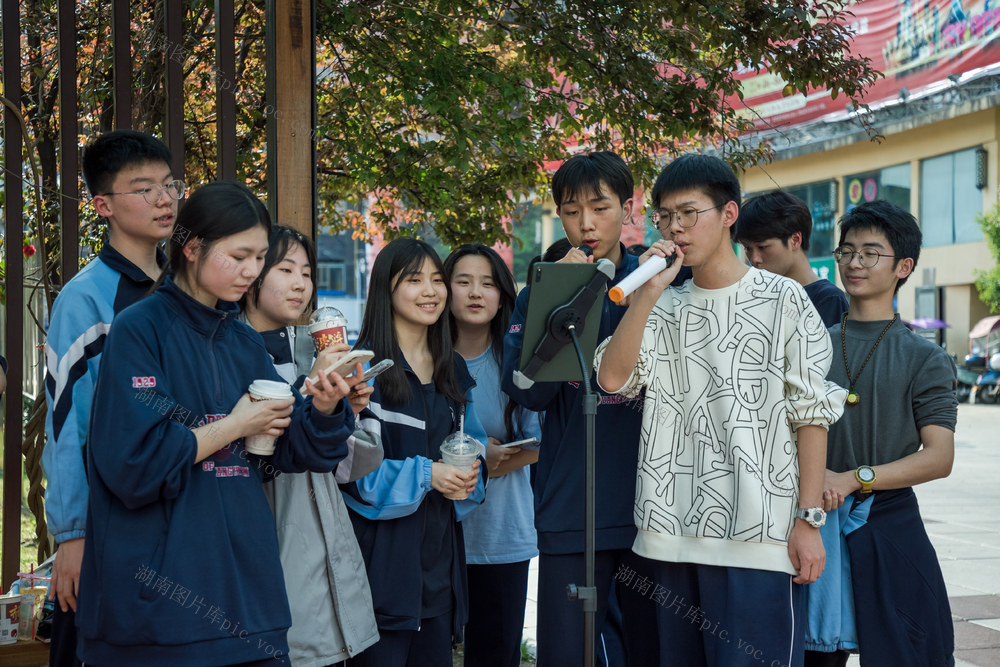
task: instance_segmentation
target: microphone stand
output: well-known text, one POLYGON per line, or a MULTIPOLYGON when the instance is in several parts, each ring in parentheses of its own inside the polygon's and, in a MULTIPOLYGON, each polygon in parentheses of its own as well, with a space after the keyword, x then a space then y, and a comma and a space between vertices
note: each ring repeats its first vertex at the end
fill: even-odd
POLYGON ((583 408, 586 429, 585 518, 585 587, 569 584, 567 588, 567 599, 581 601, 584 614, 584 667, 593 667, 595 663, 597 592, 595 582, 595 526, 596 469, 595 424, 598 400, 590 385, 590 377, 574 325, 570 325, 569 330, 580 363, 584 389, 583 408))
POLYGON ((583 407, 586 428, 585 527, 585 585, 568 584, 567 599, 581 601, 584 617, 584 667, 593 667, 595 660, 597 595, 595 583, 595 497, 596 493, 595 424, 598 399, 590 384, 591 371, 587 365, 577 332, 586 327, 586 315, 597 299, 604 296, 607 281, 613 278, 615 267, 609 260, 601 259, 596 264, 597 270, 593 278, 577 292, 569 302, 552 310, 546 322, 546 334, 540 339, 530 360, 523 371, 515 371, 513 381, 521 389, 530 388, 534 383, 533 376, 568 343, 573 343, 579 364, 584 392, 583 407))

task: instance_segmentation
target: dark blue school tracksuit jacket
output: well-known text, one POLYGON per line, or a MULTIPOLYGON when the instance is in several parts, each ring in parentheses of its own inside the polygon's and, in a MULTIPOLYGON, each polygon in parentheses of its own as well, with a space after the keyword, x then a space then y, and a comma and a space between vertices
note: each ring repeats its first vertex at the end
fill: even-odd
MULTIPOLYGON (((505 337, 502 389, 513 401, 529 410, 545 412, 538 460, 533 480, 536 525, 539 552, 553 554, 584 553, 586 420, 583 411, 583 387, 575 382, 538 382, 526 391, 513 385, 513 372, 520 367, 523 330, 530 287, 518 295, 508 331, 505 337)), ((601 391, 596 382, 596 373, 592 373, 591 387, 599 396, 595 432, 596 478, 595 550, 630 549, 635 539, 634 503, 643 401, 641 396, 632 400, 601 391)), ((612 335, 627 310, 605 295, 598 338, 599 343, 612 335)), ((638 267, 638 257, 628 254, 622 245, 623 258, 607 287, 613 287, 638 267)), ((678 285, 692 276, 689 268, 683 268, 673 283, 678 285)))
POLYGON ((111 327, 99 372, 87 450, 90 489, 86 545, 81 574, 77 620, 80 656, 87 664, 224 665, 287 655, 286 632, 291 620, 284 588, 274 521, 261 486, 262 475, 279 471, 331 471, 347 453, 346 439, 354 430, 354 417, 345 399, 329 417, 312 409, 312 399, 296 394, 291 424, 277 442, 275 455, 264 458, 246 454, 241 438, 196 464, 196 438, 191 429, 225 417, 254 379, 280 380, 258 333, 235 319, 239 309, 234 303, 218 302, 218 310, 199 304, 168 279, 152 296, 120 312, 111 327))
MULTIPOLYGON (((426 414, 420 381, 401 357, 396 360, 404 371, 410 387, 410 399, 403 405, 385 403, 376 380, 368 408, 361 414, 362 427, 380 433, 384 450, 384 460, 378 469, 360 480, 341 486, 367 569, 377 623, 382 630, 418 630, 421 622, 423 577, 420 551, 429 504, 423 501, 428 493, 439 493, 431 488, 431 464, 440 459, 440 442, 428 443, 427 424, 433 420, 450 422, 450 433, 458 430, 461 407, 449 400, 449 414, 426 414)), ((463 628, 468 616, 468 598, 464 542, 460 520, 483 501, 488 473, 483 457, 476 491, 468 499, 450 502, 446 508, 453 522, 451 579, 452 601, 452 633, 454 641, 461 642, 463 628)), ((465 406, 465 432, 479 441, 485 449, 487 438, 470 399, 465 406)), ((453 353, 459 387, 467 398, 475 383, 460 355, 453 353)))

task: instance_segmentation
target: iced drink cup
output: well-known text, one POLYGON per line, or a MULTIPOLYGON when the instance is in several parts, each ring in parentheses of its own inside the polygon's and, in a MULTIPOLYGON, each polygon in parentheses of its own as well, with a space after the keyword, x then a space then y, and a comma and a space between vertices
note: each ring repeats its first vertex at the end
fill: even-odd
MULTIPOLYGON (((255 402, 267 400, 279 400, 292 398, 293 394, 290 385, 284 382, 265 380, 255 380, 248 389, 251 401, 255 402)), ((244 446, 247 452, 258 455, 265 456, 274 454, 276 437, 265 434, 246 436, 244 446)))
MULTIPOLYGON (((469 435, 460 432, 451 434, 444 440, 440 448, 442 460, 445 464, 454 466, 464 472, 471 472, 474 464, 480 453, 481 449, 480 443, 469 435)), ((447 498, 454 500, 466 499, 469 495, 465 490, 454 494, 447 494, 447 498)))

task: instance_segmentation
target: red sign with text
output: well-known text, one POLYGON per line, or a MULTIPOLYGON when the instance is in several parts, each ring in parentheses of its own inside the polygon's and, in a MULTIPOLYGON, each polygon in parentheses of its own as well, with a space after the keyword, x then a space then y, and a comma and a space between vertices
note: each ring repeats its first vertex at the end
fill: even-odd
MULTIPOLYGON (((1000 62, 1000 3, 989 0, 867 0, 849 5, 848 11, 854 14, 851 25, 856 30, 851 50, 854 54, 869 57, 874 67, 885 74, 865 93, 864 102, 871 104, 898 98, 903 87, 912 95, 932 85, 946 82, 949 75, 963 73, 1000 62)), ((834 101, 825 89, 811 89, 805 94, 783 95, 785 83, 780 76, 763 71, 748 70, 737 75, 743 82, 744 101, 734 98, 729 101, 738 109, 748 106, 743 112, 749 117, 759 117, 755 122, 758 129, 799 124, 833 113, 846 114, 846 99, 841 95, 834 101)))

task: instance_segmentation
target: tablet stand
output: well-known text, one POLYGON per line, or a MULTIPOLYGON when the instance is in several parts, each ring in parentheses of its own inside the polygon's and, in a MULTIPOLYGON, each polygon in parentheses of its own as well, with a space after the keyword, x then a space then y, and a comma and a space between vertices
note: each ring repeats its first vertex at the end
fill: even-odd
POLYGON ((583 406, 586 428, 585 559, 585 586, 570 584, 567 589, 567 598, 582 601, 584 616, 584 667, 592 667, 595 663, 595 657, 597 593, 595 583, 595 467, 595 422, 598 399, 590 384, 591 370, 587 366, 578 333, 588 327, 599 327, 601 321, 587 322, 587 315, 596 300, 605 296, 607 281, 613 278, 615 267, 608 259, 596 261, 597 270, 592 278, 578 290, 569 302, 553 309, 546 320, 546 332, 536 345, 533 355, 522 371, 515 371, 513 381, 521 389, 530 388, 534 383, 533 376, 568 343, 573 343, 579 362, 584 393, 583 406))

